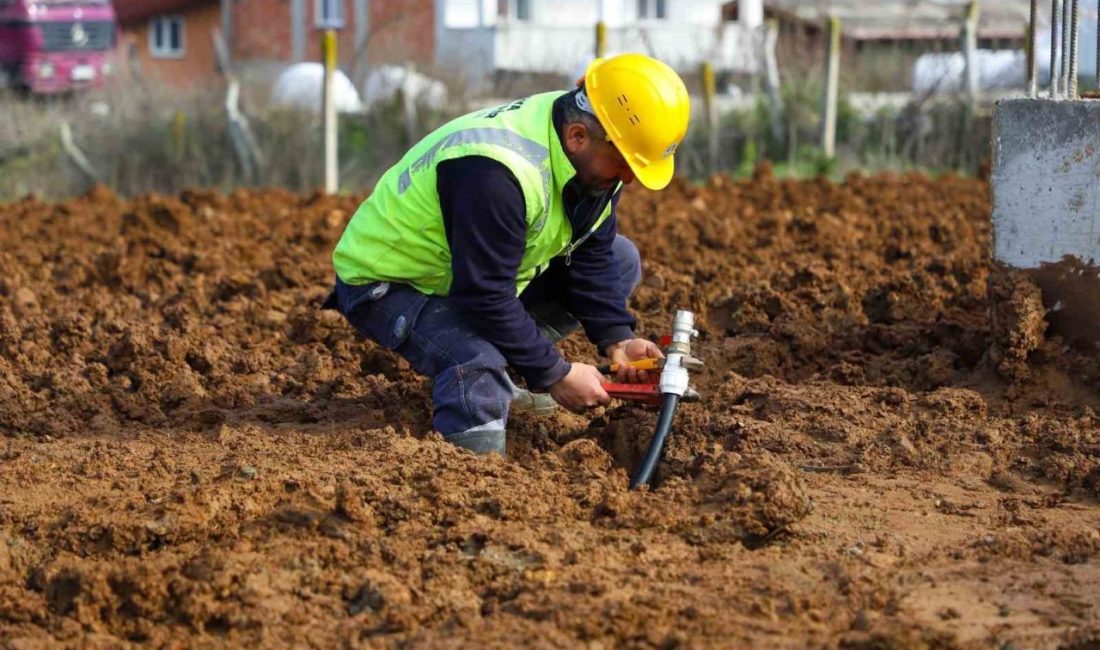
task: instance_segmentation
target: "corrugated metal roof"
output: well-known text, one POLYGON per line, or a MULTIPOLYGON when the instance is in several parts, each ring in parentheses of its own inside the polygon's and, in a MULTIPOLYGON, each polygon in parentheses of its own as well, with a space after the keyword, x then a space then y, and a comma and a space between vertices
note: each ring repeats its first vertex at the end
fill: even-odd
POLYGON ((197 8, 219 1, 217 0, 113 0, 114 9, 119 22, 123 24, 141 21, 157 15, 169 14, 185 12, 191 9, 197 8))

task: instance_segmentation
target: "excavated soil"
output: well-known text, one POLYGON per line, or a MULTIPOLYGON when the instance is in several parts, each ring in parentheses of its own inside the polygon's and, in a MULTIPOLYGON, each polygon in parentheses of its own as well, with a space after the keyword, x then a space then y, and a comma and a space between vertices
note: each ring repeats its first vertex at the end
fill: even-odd
MULTIPOLYGON (((513 417, 508 458, 477 457, 447 445, 430 430, 430 385, 395 356, 357 338, 337 314, 317 310, 331 279, 329 253, 362 196, 331 198, 265 190, 119 198, 101 188, 60 205, 28 199, 0 209, 0 647, 545 647, 1096 648, 1100 639, 1100 361, 1047 333, 1042 295, 1024 276, 990 272, 988 186, 979 180, 911 175, 851 176, 842 184, 777 180, 763 167, 750 182, 717 177, 702 187, 678 183, 659 195, 631 188, 620 207, 622 229, 643 251, 646 277, 632 300, 644 336, 664 335, 676 307, 695 310, 701 332, 695 350, 708 366, 693 379, 704 400, 681 408, 653 491, 628 491, 628 471, 643 454, 657 414, 622 403, 584 416, 513 417)), ((573 338, 564 345, 573 358, 593 360, 591 345, 573 338)))

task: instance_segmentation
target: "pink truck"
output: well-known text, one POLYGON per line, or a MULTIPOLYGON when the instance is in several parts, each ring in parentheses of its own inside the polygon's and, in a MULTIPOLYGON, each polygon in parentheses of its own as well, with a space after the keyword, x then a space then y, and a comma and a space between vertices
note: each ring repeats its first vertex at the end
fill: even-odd
POLYGON ((117 20, 110 0, 0 0, 0 87, 10 87, 35 93, 55 93, 99 86, 110 71, 110 56, 117 42, 117 20))

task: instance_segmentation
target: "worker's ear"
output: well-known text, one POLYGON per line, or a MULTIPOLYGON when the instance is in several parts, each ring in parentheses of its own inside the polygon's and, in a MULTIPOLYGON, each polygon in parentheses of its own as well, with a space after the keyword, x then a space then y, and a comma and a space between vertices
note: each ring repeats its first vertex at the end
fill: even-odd
POLYGON ((570 154, 575 154, 585 149, 591 142, 591 138, 589 130, 583 123, 577 122, 566 123, 564 130, 564 141, 566 152, 570 154))

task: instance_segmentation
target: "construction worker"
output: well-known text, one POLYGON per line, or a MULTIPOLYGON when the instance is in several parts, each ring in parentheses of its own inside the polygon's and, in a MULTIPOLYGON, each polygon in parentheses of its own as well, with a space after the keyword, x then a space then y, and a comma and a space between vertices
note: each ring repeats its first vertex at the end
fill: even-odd
MULTIPOLYGON (((644 55, 626 54, 593 62, 574 91, 540 94, 454 119, 425 137, 388 170, 351 219, 332 255, 337 281, 325 307, 339 309, 360 334, 403 356, 416 370, 433 378, 434 428, 453 444, 481 453, 505 451, 505 426, 513 400, 520 398, 528 405, 559 404, 576 412, 609 402, 601 373, 593 366, 564 360, 554 343, 580 326, 612 364, 662 355, 656 344, 633 335, 634 320, 625 305, 642 272, 635 244, 617 234, 615 210, 622 187, 637 179, 649 189, 664 189, 673 175, 673 153, 686 134, 690 103, 682 79, 668 66, 644 55), (533 393, 516 388, 505 369, 511 365, 533 393)), ((621 368, 619 381, 639 380, 637 369, 621 368)))

